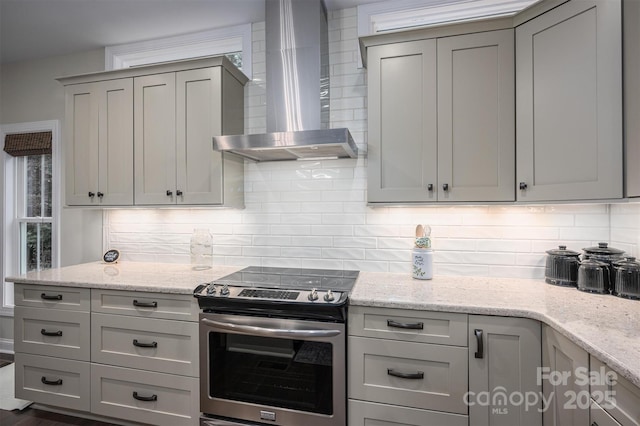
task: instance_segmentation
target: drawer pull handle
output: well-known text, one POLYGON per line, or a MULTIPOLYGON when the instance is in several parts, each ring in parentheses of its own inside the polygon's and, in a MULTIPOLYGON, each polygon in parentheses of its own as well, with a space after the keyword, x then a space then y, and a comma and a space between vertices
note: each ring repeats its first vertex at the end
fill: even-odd
POLYGON ((62 379, 54 380, 46 380, 48 379, 44 376, 41 377, 41 382, 46 385, 50 385, 59 386, 63 384, 63 380, 62 379))
POLYGON ((476 359, 482 359, 484 355, 483 352, 483 337, 482 339, 483 330, 479 329, 475 329, 474 332, 477 342, 477 350, 474 355, 476 359))
POLYGON ((151 396, 147 397, 138 395, 138 394, 135 390, 133 393, 133 398, 137 400, 142 401, 148 402, 157 401, 158 398, 155 394, 151 396))
POLYGON ((46 293, 42 293, 41 295, 41 299, 46 300, 62 300, 62 296, 61 294, 55 295, 47 295, 46 293))
POLYGON ((63 332, 59 330, 57 331, 52 331, 50 332, 45 329, 41 329, 41 334, 45 336, 55 336, 59 337, 63 335, 63 332))
POLYGON ((142 343, 137 340, 138 339, 133 339, 133 345, 137 347, 148 348, 157 348, 158 344, 157 342, 146 343, 142 343))
POLYGON ((138 300, 133 300, 133 306, 140 307, 153 308, 157 308, 158 304, 156 301, 150 302, 138 302, 138 300))
POLYGON ((597 422, 593 421, 591 425, 592 426, 599 426, 597 422))
POLYGON ((423 379, 424 377, 424 372, 419 371, 414 373, 405 373, 397 371, 393 369, 389 368, 388 370, 387 368, 387 374, 391 376, 407 379, 423 379))
POLYGON ((424 326, 422 322, 414 323, 403 323, 397 322, 393 320, 387 320, 387 323, 388 327, 393 327, 397 328, 410 329, 423 330, 424 326))

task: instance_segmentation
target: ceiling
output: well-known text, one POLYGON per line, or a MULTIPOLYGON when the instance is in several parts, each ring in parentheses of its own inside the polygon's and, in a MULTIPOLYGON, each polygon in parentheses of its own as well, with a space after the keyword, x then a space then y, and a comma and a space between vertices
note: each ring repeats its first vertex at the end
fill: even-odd
MULTIPOLYGON (((105 46, 134 42, 201 31, 210 29, 264 21, 265 0, 0 0, 0 64, 68 54, 99 48, 105 46)), ((331 10, 352 7, 381 0, 325 0, 326 7, 331 10)))

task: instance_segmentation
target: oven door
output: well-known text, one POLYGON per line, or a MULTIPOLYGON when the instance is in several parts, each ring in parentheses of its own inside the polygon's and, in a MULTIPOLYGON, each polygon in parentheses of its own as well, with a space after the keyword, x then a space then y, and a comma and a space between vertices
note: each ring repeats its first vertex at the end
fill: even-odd
POLYGON ((344 323, 336 323, 209 313, 200 313, 200 361, 201 411, 206 415, 279 425, 332 426, 346 426, 346 375, 345 368, 346 332, 344 323))

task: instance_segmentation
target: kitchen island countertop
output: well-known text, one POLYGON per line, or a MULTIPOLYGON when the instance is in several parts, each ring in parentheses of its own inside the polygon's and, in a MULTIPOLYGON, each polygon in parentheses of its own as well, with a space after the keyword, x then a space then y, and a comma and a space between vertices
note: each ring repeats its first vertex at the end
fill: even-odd
MULTIPOLYGON (((437 276, 432 280, 413 280, 409 274, 361 272, 351 295, 350 303, 354 305, 530 318, 548 324, 640 388, 640 301, 624 299, 608 295, 599 295, 581 292, 576 289, 549 285, 542 280, 483 277, 437 276)), ((30 273, 15 277, 8 277, 7 281, 18 283, 183 294, 191 294, 197 285, 217 279, 239 270, 243 266, 216 266, 204 271, 196 271, 188 264, 122 262, 115 264, 95 262, 30 273)))

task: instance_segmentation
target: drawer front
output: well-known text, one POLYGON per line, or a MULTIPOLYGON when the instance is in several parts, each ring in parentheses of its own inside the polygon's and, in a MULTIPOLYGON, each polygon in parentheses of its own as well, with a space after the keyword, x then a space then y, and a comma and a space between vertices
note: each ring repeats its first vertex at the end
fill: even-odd
POLYGON ((466 314, 462 314, 381 308, 355 306, 350 308, 349 315, 349 335, 407 341, 423 343, 429 343, 458 346, 467 346, 467 323, 468 319, 466 314))
POLYGON ((90 364, 86 362, 61 359, 20 353, 18 352, 15 357, 15 393, 16 397, 34 402, 82 411, 90 411, 90 364))
POLYGON ((63 310, 81 311, 90 312, 90 289, 86 288, 81 288, 54 286, 47 286, 23 284, 14 284, 15 306, 22 306, 48 308, 53 308, 63 310))
POLYGON ((349 383, 349 398, 406 406, 415 408, 435 410, 461 414, 469 414, 463 398, 468 389, 468 348, 355 337, 349 337, 349 355, 348 359, 349 383))
POLYGON ((92 333, 94 340, 92 347, 92 361, 100 363, 195 377, 199 376, 198 350, 198 324, 189 322, 142 318, 131 319, 132 317, 101 314, 92 314, 92 333))
POLYGON ((591 355, 590 363, 593 381, 591 385, 591 397, 623 426, 640 426, 640 389, 612 370, 602 362, 591 355), (608 379, 609 375, 614 378, 613 382, 608 379))
POLYGON ((158 425, 176 426, 181 425, 197 425, 199 417, 199 380, 196 378, 142 371, 96 364, 91 364, 91 411, 96 414, 132 421, 158 425))
POLYGON ((198 322, 199 308, 196 299, 190 295, 157 293, 108 290, 101 290, 93 289, 91 295, 91 303, 92 311, 96 312, 152 318, 169 319, 198 322))
POLYGON ((590 410, 591 426, 624 426, 619 423, 605 411, 605 410, 592 400, 591 403, 590 410))
POLYGON ((52 309, 35 308, 16 306, 14 311, 15 331, 14 341, 15 351, 19 352, 86 361, 90 360, 90 316, 89 312, 67 311, 52 309))
POLYGON ((353 400, 349 400, 349 426, 422 426, 427 425, 450 426, 469 426, 469 420, 468 416, 464 415, 439 412, 367 402, 353 400))

